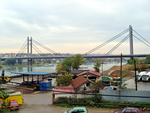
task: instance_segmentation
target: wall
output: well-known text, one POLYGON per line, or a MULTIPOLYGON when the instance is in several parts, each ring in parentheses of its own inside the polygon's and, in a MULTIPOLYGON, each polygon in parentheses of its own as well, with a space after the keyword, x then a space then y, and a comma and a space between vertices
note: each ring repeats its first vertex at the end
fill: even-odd
POLYGON ((120 91, 120 99, 119 96, 119 90, 101 90, 98 92, 102 95, 111 95, 109 96, 102 96, 102 100, 107 101, 115 101, 130 102, 143 102, 150 103, 150 91, 128 91, 124 90, 120 91))

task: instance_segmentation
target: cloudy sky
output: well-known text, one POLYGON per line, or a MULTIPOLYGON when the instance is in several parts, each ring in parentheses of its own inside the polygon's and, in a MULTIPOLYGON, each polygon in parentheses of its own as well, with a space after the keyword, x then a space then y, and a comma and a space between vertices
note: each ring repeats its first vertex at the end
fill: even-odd
MULTIPOLYGON (((149 9, 150 0, 0 0, 0 35, 1 39, 0 44, 0 53, 18 53, 20 49, 23 45, 27 39, 27 36, 32 37, 32 39, 44 45, 49 48, 58 53, 85 53, 112 38, 123 31, 129 28, 129 25, 131 25, 133 29, 145 39, 148 41, 146 45, 134 37, 133 39, 134 43, 134 54, 146 54, 150 53, 149 51, 150 45, 148 42, 150 42, 150 7, 149 9)), ((102 54, 107 52, 116 45, 130 33, 128 32, 112 42, 93 52, 102 54)), ((118 48, 111 54, 129 54, 129 38, 118 48)), ((50 52, 42 48, 35 43, 34 45, 43 53, 48 53, 50 52)), ((140 39, 143 40, 139 35, 137 35, 133 32, 134 35, 140 39)), ((34 50, 33 48, 33 52, 38 53, 34 50)))

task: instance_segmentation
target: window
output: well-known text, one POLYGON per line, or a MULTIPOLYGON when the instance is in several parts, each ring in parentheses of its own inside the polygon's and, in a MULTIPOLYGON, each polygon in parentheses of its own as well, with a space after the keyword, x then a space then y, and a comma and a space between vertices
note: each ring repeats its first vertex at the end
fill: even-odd
POLYGON ((81 109, 80 110, 79 108, 78 113, 83 113, 85 111, 81 109))
POLYGON ((140 113, 136 110, 132 110, 132 113, 140 113))
POLYGON ((123 113, 132 113, 131 110, 127 110, 123 113))
POLYGON ((70 113, 78 113, 77 110, 75 110, 70 113))

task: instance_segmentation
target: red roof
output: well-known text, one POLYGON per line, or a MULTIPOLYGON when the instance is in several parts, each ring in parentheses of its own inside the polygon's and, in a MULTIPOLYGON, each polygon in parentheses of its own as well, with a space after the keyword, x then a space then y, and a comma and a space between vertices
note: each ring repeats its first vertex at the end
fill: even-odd
POLYGON ((75 93, 75 91, 73 87, 56 87, 58 88, 54 88, 54 93, 75 93))
POLYGON ((93 75, 99 77, 100 77, 101 73, 91 70, 92 71, 87 71, 80 74, 79 73, 79 77, 81 75, 85 75, 85 74, 89 75, 93 75))
POLYGON ((81 76, 80 76, 75 79, 71 81, 73 82, 71 82, 73 87, 76 88, 77 88, 82 85, 88 81, 89 80, 81 76))

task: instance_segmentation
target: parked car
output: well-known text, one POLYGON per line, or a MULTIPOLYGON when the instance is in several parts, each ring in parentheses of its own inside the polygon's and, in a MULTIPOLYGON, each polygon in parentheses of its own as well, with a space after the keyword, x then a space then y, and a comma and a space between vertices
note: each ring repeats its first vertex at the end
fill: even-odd
POLYGON ((17 101, 18 100, 10 100, 8 104, 8 105, 11 111, 12 110, 18 110, 19 109, 19 105, 17 101))
POLYGON ((147 81, 145 82, 150 81, 150 72, 147 73, 142 76, 142 81, 147 81))
POLYGON ((142 71, 137 75, 136 76, 138 82, 141 81, 142 81, 142 76, 146 74, 148 72, 144 71, 142 71))
POLYGON ((87 111, 86 107, 75 107, 67 111, 63 112, 64 113, 88 113, 88 109, 87 111))
POLYGON ((4 103, 1 101, 0 102, 0 108, 3 109, 6 107, 1 105, 4 103))
POLYGON ((115 110, 114 113, 142 113, 142 111, 137 108, 133 107, 127 107, 121 110, 115 110))

